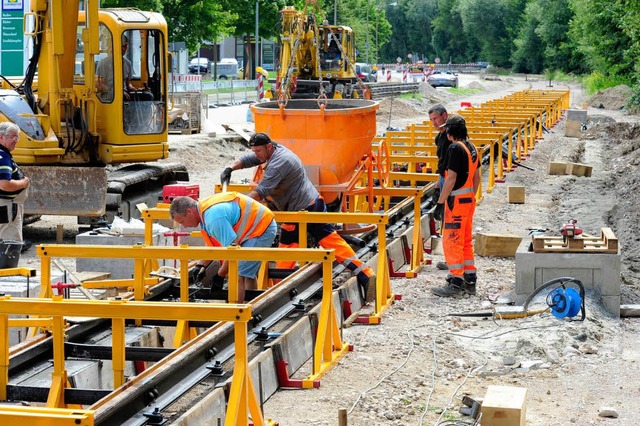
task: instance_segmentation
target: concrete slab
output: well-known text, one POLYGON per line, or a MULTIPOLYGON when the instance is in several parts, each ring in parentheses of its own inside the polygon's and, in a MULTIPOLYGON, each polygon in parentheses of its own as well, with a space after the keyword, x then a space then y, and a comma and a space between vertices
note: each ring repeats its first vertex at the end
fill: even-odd
MULTIPOLYGON (((34 298, 38 297, 41 290, 41 286, 40 275, 33 277, 14 276, 0 277, 0 293, 14 297, 20 297, 25 298, 27 297, 34 298)), ((16 328, 10 328, 10 345, 12 346, 24 341, 27 335, 27 327, 16 328)), ((56 273, 51 275, 51 282, 55 283, 63 280, 63 275, 56 273)), ((11 315, 10 318, 23 318, 27 315, 11 315)))
POLYGON ((249 363, 249 367, 256 394, 260 405, 264 402, 279 389, 279 383, 276 369, 276 365, 272 350, 268 348, 261 353, 249 363))
MULTIPOLYGON (((65 359, 65 365, 71 387, 93 389, 113 389, 113 375, 112 364, 111 360, 65 359)), ((25 372, 11 380, 11 384, 42 387, 50 387, 53 369, 53 363, 39 365, 32 370, 25 372)), ((151 346, 160 347, 159 333, 156 328, 148 327, 127 327, 125 338, 127 345, 151 346)), ((111 346, 111 336, 108 331, 97 337, 92 344, 111 346)), ((125 376, 130 378, 136 374, 133 361, 126 361, 125 376)))
POLYGON ((225 393, 223 388, 217 388, 207 395, 200 401, 171 424, 175 426, 217 425, 225 423, 226 405, 225 393))
POLYGON ((313 355, 313 343, 315 339, 313 334, 309 315, 305 315, 296 322, 287 333, 279 337, 268 346, 274 349, 276 362, 280 361, 280 356, 288 363, 287 367, 287 371, 290 377, 313 355))
POLYGON ((535 253, 529 250, 531 239, 525 238, 520 244, 516 253, 516 303, 520 304, 537 288, 543 284, 555 278, 564 277, 576 278, 582 282, 586 289, 594 289, 602 295, 601 300, 608 311, 617 316, 620 314, 620 281, 621 259, 620 251, 616 254, 592 253, 535 253))
MULTIPOLYGON (((134 269, 134 260, 124 259, 98 258, 78 258, 76 261, 76 270, 80 272, 83 271, 92 271, 109 272, 112 279, 127 279, 132 278, 134 269)), ((76 244, 89 245, 122 245, 131 246, 144 243, 144 238, 142 235, 138 236, 112 236, 91 231, 80 234, 76 236, 76 244)), ((155 246, 173 245, 172 239, 166 238, 163 235, 155 234, 153 244, 155 246)), ((173 261, 164 262, 160 261, 161 266, 165 265, 173 266, 173 261)))

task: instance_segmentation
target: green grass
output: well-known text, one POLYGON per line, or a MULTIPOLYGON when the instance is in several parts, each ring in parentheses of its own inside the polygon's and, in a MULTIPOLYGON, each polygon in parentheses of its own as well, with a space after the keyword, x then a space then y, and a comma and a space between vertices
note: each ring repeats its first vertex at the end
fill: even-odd
POLYGON ((463 88, 457 87, 459 88, 451 88, 449 89, 452 93, 463 96, 468 96, 476 93, 482 90, 479 88, 463 88))
POLYGON ((503 68, 488 68, 486 72, 487 74, 491 74, 503 76, 511 75, 512 73, 511 71, 503 68))
POLYGON ((619 85, 624 84, 631 86, 631 82, 629 79, 617 76, 609 76, 596 71, 588 75, 583 77, 582 82, 584 86, 587 89, 587 93, 592 94, 600 90, 602 90, 619 85))
POLYGON ((400 99, 411 100, 423 101, 424 98, 420 94, 416 93, 404 93, 406 94, 401 94, 399 97, 400 99))

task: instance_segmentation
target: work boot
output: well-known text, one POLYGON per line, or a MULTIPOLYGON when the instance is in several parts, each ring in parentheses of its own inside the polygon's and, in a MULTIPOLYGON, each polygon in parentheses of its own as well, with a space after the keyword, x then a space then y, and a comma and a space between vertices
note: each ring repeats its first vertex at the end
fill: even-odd
POLYGON ((447 284, 445 286, 441 287, 432 288, 431 291, 434 294, 441 297, 461 297, 465 292, 464 288, 465 282, 462 277, 448 276, 446 279, 447 284))
POLYGON ((464 278, 465 284, 464 282, 463 288, 465 292, 466 293, 473 296, 476 295, 476 288, 477 276, 475 272, 473 273, 466 273, 464 274, 464 278))
POLYGON ((361 291, 361 295, 367 304, 368 303, 375 301, 376 291, 376 275, 374 274, 370 277, 363 274, 365 276, 361 279, 359 276, 357 280, 361 291))
POLYGON ((449 269, 447 263, 442 261, 440 261, 436 263, 436 268, 439 270, 447 270, 449 269))

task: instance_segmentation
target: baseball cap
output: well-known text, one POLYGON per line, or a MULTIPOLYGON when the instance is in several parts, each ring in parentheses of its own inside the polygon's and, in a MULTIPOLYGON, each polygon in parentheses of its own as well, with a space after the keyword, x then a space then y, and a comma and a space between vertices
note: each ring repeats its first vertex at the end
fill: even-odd
POLYGON ((455 125, 466 125, 466 122, 462 116, 458 115, 449 115, 445 123, 438 127, 442 128, 446 128, 455 125))
POLYGON ((258 132, 253 135, 252 135, 248 143, 249 147, 266 145, 272 142, 270 138, 267 134, 258 132))

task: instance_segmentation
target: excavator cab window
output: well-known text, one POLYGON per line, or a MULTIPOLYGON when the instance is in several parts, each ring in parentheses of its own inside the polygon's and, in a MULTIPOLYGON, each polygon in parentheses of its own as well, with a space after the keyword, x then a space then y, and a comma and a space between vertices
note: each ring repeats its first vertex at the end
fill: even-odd
POLYGON ((128 45, 126 51, 123 45, 123 77, 126 94, 123 98, 124 106, 123 111, 124 131, 128 134, 155 134, 164 132, 166 120, 164 105, 166 101, 162 79, 164 63, 164 40, 161 32, 157 30, 139 29, 141 30, 128 30, 123 33, 123 44, 127 41, 128 45), (130 70, 125 69, 130 63, 130 70))
MULTIPOLYGON (((96 56, 96 90, 98 99, 103 103, 111 103, 114 99, 114 66, 113 43, 113 36, 110 30, 104 24, 100 24, 100 54, 96 56)), ((76 58, 83 58, 83 54, 76 52, 76 58)), ((84 81, 84 76, 81 77, 84 81)))

